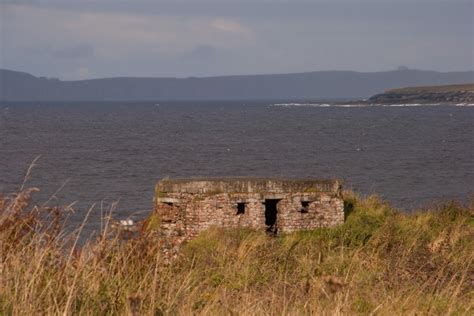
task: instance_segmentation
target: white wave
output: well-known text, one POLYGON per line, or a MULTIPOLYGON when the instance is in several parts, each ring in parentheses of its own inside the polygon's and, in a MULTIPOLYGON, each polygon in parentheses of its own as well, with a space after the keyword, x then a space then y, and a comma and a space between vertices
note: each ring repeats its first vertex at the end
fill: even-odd
MULTIPOLYGON (((414 103, 392 104, 371 104, 365 103, 343 104, 339 104, 317 103, 276 103, 269 106, 284 107, 336 107, 351 108, 374 107, 428 107, 446 105, 439 103, 414 103)), ((451 106, 470 107, 474 106, 474 103, 460 103, 456 104, 451 104, 451 106)))
POLYGON ((387 104, 381 105, 384 107, 410 107, 423 106, 422 104, 418 104, 415 103, 411 104, 387 104))
POLYGON ((275 103, 277 104, 272 104, 271 106, 290 107, 329 107, 332 105, 325 103, 285 103, 275 103))
POLYGON ((373 105, 367 104, 336 104, 332 106, 337 107, 345 107, 349 108, 356 107, 368 107, 373 105))
POLYGON ((370 104, 338 104, 318 103, 275 103, 277 104, 273 104, 270 106, 285 107, 364 107, 373 106, 370 104))

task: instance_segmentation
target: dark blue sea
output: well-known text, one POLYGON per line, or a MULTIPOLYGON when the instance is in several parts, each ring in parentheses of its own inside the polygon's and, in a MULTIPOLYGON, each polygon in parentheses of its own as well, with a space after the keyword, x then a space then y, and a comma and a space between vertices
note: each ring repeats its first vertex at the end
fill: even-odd
POLYGON ((97 227, 103 212, 109 208, 112 202, 119 201, 114 213, 117 218, 141 218, 152 209, 154 184, 164 177, 210 177, 231 176, 313 178, 339 178, 344 180, 345 187, 364 195, 376 193, 396 206, 408 211, 440 201, 458 200, 466 203, 474 194, 474 106, 328 106, 324 104, 264 101, 186 102, 104 103, 4 103, 0 105, 0 192, 8 193, 17 191, 32 160, 40 156, 26 185, 41 188, 35 199, 42 201, 52 198, 51 204, 68 204, 76 201, 72 222, 82 220, 86 211, 95 204, 90 217, 90 227, 97 227))

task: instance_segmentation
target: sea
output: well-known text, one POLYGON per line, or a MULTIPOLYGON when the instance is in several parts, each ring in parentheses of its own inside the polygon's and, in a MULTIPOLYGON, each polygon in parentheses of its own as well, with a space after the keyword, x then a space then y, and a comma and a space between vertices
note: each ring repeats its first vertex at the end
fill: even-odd
POLYGON ((89 210, 88 231, 99 230, 105 214, 112 211, 114 218, 138 220, 147 216, 152 209, 155 184, 162 178, 211 177, 325 178, 337 178, 344 181, 344 187, 364 196, 375 194, 403 211, 410 212, 453 200, 468 204, 474 193, 474 106, 469 104, 437 105, 395 105, 335 104, 312 101, 237 100, 233 101, 94 102, 50 102, 16 103, 4 102, 0 104, 0 194, 16 193, 23 186, 40 188, 33 202, 54 205, 73 205, 68 220, 74 224, 81 223, 89 210))

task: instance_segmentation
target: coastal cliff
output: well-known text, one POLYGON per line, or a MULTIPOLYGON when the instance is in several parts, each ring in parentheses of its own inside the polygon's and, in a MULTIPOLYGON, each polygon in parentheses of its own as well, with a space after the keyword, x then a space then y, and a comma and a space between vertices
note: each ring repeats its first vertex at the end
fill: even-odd
POLYGON ((419 103, 423 104, 430 103, 474 103, 474 83, 470 84, 448 85, 412 87, 388 90, 383 93, 372 96, 368 101, 371 103, 419 103))

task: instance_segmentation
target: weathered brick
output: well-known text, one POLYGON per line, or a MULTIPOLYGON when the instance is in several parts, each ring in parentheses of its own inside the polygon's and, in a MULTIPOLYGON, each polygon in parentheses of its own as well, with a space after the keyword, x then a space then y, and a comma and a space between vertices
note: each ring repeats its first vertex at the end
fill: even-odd
POLYGON ((228 228, 236 228, 241 227, 266 230, 274 232, 290 232, 298 230, 307 230, 320 227, 333 226, 343 223, 344 219, 344 205, 341 192, 341 183, 337 180, 304 180, 250 179, 188 179, 162 180, 156 185, 155 210, 161 219, 160 226, 166 237, 173 239, 172 244, 178 244, 185 240, 195 237, 202 231, 213 226, 228 228))

